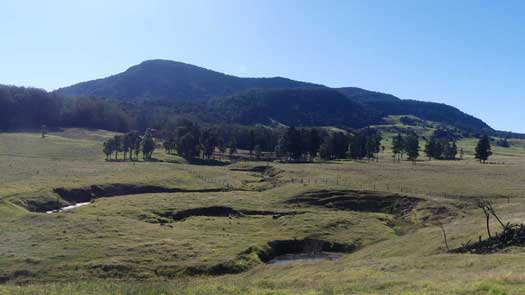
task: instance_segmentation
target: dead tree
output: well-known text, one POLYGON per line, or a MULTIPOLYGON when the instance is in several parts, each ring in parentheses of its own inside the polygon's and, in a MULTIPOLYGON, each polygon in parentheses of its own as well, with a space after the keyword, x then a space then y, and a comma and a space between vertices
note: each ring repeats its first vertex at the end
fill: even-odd
POLYGON ((485 204, 486 208, 489 213, 493 215, 500 224, 505 232, 506 228, 507 230, 508 224, 506 226, 497 215, 495 212, 495 211, 492 206, 492 203, 490 201, 486 201, 485 204))
POLYGON ((442 231, 443 236, 445 245, 448 253, 449 251, 450 253, 450 249, 448 244, 446 232, 442 223, 440 222, 439 221, 439 225, 442 231))
POLYGON ((489 239, 493 237, 492 236, 490 230, 490 214, 487 208, 486 203, 487 205, 488 201, 483 200, 479 199, 481 200, 478 200, 478 207, 483 210, 484 213, 486 218, 486 226, 489 238, 489 239))

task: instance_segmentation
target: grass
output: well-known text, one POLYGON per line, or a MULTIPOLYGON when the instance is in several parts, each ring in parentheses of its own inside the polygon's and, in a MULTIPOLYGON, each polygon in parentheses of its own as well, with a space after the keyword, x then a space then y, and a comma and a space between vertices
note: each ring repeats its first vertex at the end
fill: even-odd
MULTIPOLYGON (((105 162, 100 143, 113 133, 95 130, 67 129, 42 139, 38 133, 0 133, 0 170, 8 173, 0 173, 0 278, 9 276, 9 283, 0 286, 0 294, 524 294, 525 249, 517 248, 491 255, 445 254, 440 227, 423 221, 430 213, 422 205, 407 219, 380 213, 345 211, 287 203, 289 199, 304 192, 325 189, 379 190, 415 196, 436 204, 442 204, 456 208, 442 218, 452 248, 485 235, 483 215, 469 202, 481 197, 493 200, 497 211, 506 222, 523 222, 525 159, 525 141, 512 141, 512 148, 494 148, 495 155, 490 161, 502 164, 480 165, 473 157, 474 139, 464 139, 459 144, 466 152, 463 161, 427 161, 423 159, 415 165, 407 162, 393 164, 388 147, 380 162, 337 161, 308 164, 269 164, 282 172, 270 182, 262 182, 261 173, 232 170, 268 164, 255 162, 245 162, 224 166, 189 165, 181 158, 156 151, 157 162, 105 162), (207 193, 158 193, 96 199, 92 204, 63 213, 51 214, 28 212, 19 200, 51 200, 57 197, 51 190, 58 187, 70 188, 109 183, 153 184, 186 189, 232 187, 234 191, 207 193), (275 265, 261 263, 250 248, 263 249, 272 240, 300 239, 310 237, 357 246, 358 250, 337 261, 309 262, 275 265), (250 215, 237 218, 197 216, 179 222, 166 219, 162 213, 209 206, 226 206, 239 210, 298 211, 302 213, 274 219, 270 216, 250 215), (225 265, 242 273, 219 276, 191 276, 190 271, 205 271, 217 265, 225 265)), ((492 223, 493 232, 498 230, 498 224, 492 223)))

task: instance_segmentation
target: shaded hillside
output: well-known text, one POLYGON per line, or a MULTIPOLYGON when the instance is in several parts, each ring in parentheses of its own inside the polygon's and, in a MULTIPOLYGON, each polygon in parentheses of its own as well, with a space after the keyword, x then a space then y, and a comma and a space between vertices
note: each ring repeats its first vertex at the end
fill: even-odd
POLYGON ((79 83, 71 86, 59 89, 56 92, 69 96, 92 96, 126 100, 131 101, 155 99, 170 100, 207 100, 212 97, 227 96, 238 92, 256 88, 262 89, 285 88, 298 88, 319 87, 319 85, 296 81, 280 77, 268 78, 242 78, 213 71, 192 65, 168 60, 149 60, 130 68, 122 73, 101 79, 79 83))
POLYGON ((377 113, 368 109, 360 104, 349 100, 343 95, 336 91, 328 88, 319 88, 315 89, 254 90, 233 96, 214 99, 208 103, 208 115, 211 120, 217 122, 244 124, 270 124, 276 122, 292 126, 327 126, 350 127, 360 127, 381 122, 381 116, 377 113))
POLYGON ((362 89, 353 87, 339 88, 338 91, 347 96, 347 97, 381 113, 386 116, 391 115, 411 115, 416 116, 422 119, 436 122, 453 126, 466 131, 475 132, 491 132, 495 131, 491 127, 481 120, 473 116, 467 114, 454 107, 441 103, 427 102, 412 100, 403 100, 391 95, 362 89))

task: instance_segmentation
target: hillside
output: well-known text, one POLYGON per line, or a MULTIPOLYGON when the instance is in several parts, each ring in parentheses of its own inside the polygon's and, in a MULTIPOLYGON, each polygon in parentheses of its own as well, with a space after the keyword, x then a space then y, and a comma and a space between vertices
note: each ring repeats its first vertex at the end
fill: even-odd
POLYGON ((270 124, 276 122, 292 126, 328 126, 351 127, 361 127, 380 122, 382 117, 377 113, 368 109, 362 105, 347 98, 336 91, 328 88, 319 88, 317 89, 292 89, 270 90, 254 90, 233 96, 210 100, 208 104, 208 115, 214 122, 233 123, 249 125, 254 124, 270 124))
POLYGON ((412 115, 427 120, 453 126, 462 130, 470 132, 486 132, 491 133, 495 131, 492 128, 480 119, 465 113, 455 107, 440 103, 428 102, 413 100, 408 100, 400 99, 392 95, 362 89, 353 87, 338 88, 338 91, 350 99, 358 102, 369 108, 381 113, 385 116, 396 115, 412 115))
MULTIPOLYGON (((316 125, 344 127, 360 127, 366 124, 380 123, 379 117, 394 115, 411 115, 427 120, 455 127, 467 132, 478 133, 495 131, 483 121, 448 105, 436 103, 401 99, 392 95, 353 87, 337 88, 338 93, 330 90, 325 86, 278 77, 270 78, 242 78, 217 72, 193 65, 167 60, 149 60, 129 68, 125 72, 101 79, 84 82, 56 90, 55 92, 67 96, 88 96, 108 98, 128 103, 147 102, 163 103, 165 109, 172 109, 171 113, 183 113, 217 123, 266 124, 276 121, 282 123, 300 126, 309 126, 316 125)), ((151 111, 140 108, 147 113, 151 111)))
POLYGON ((125 72, 101 79, 79 83, 74 85, 56 90, 56 92, 69 96, 95 96, 132 101, 152 99, 159 99, 172 101, 183 100, 207 100, 213 97, 226 96, 250 89, 299 88, 320 87, 320 85, 296 81, 281 77, 265 78, 244 78, 228 75, 192 65, 179 62, 164 60, 149 60, 129 68, 125 72))

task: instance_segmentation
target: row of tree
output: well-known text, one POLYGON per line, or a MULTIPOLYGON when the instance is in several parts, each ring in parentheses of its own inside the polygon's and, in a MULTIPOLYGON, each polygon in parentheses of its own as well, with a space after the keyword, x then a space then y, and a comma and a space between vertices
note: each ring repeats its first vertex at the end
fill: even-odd
POLYGON ((455 160, 458 153, 458 148, 455 140, 451 140, 444 138, 439 138, 433 135, 426 143, 424 152, 429 159, 434 159, 451 160, 455 160))
MULTIPOLYGON (((201 158, 210 160, 218 149, 220 156, 233 157, 239 148, 248 150, 249 154, 257 159, 261 159, 266 151, 266 158, 270 157, 295 162, 312 161, 318 157, 324 160, 341 159, 345 158, 360 160, 365 159, 378 161, 381 153, 385 151, 385 146, 381 145, 383 138, 377 130, 368 128, 353 132, 328 132, 322 129, 310 128, 279 128, 251 127, 228 128, 222 125, 214 126, 201 126, 195 120, 183 119, 160 132, 147 129, 143 137, 136 131, 129 132, 123 135, 118 135, 104 143, 104 152, 109 160, 114 153, 114 159, 118 159, 118 153, 122 154, 124 160, 137 160, 141 151, 145 160, 150 159, 155 148, 154 133, 163 139, 165 151, 170 154, 176 153, 187 159, 201 158), (264 140, 272 141, 263 144, 264 140)), ((424 150, 425 155, 430 159, 447 160, 455 160, 458 153, 458 149, 455 138, 446 132, 437 130, 426 143, 424 150)), ((420 155, 420 138, 414 131, 404 135, 400 133, 392 138, 392 149, 394 161, 398 162, 405 158, 410 161, 416 162, 420 155)), ((482 136, 476 148, 476 158, 485 163, 492 153, 489 136, 482 136)), ((459 155, 463 158, 463 149, 459 149, 459 155)))
POLYGON ((110 160, 112 155, 114 155, 114 160, 118 160, 119 153, 122 153, 122 160, 127 161, 139 160, 139 156, 142 151, 143 160, 150 160, 155 149, 155 142, 151 130, 147 129, 144 136, 140 136, 139 132, 135 131, 129 132, 123 135, 116 135, 103 143, 103 151, 106 156, 106 160, 110 160))

